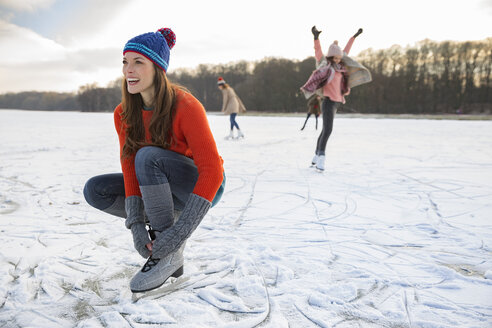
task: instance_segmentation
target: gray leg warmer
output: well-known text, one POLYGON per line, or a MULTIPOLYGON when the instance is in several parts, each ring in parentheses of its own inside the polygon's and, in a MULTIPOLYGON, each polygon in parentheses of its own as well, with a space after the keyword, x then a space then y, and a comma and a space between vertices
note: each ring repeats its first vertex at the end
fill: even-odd
POLYGON ((142 194, 142 198, 144 202, 145 212, 153 230, 160 231, 166 230, 174 224, 174 205, 171 190, 169 185, 167 182, 166 184, 154 185, 140 186, 140 190, 142 194))

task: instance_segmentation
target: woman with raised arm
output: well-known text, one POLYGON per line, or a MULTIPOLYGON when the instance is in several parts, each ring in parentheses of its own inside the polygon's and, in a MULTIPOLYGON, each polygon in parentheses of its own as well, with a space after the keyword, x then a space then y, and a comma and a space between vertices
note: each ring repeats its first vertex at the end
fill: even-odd
POLYGON ((305 94, 306 98, 311 97, 317 90, 323 97, 322 105, 323 125, 322 130, 318 138, 316 146, 315 155, 312 160, 312 165, 316 167, 318 171, 324 171, 325 167, 325 151, 327 142, 333 129, 333 123, 336 111, 340 104, 345 103, 344 96, 348 95, 350 91, 350 87, 371 81, 370 80, 370 73, 361 65, 352 60, 347 56, 356 37, 360 35, 364 30, 360 29, 351 37, 343 50, 338 46, 338 41, 334 41, 328 49, 326 55, 323 54, 319 38, 320 31, 315 26, 311 30, 314 37, 314 42, 315 56, 318 69, 314 72, 306 83, 301 89, 305 94), (351 72, 355 72, 355 69, 360 70, 365 70, 363 74, 362 80, 355 82, 351 85, 349 82, 351 72), (349 66, 355 67, 352 71, 349 66))

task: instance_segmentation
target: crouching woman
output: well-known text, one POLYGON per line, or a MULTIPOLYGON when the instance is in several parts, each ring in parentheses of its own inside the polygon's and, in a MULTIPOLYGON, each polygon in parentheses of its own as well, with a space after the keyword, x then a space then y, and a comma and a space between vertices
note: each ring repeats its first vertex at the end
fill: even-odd
POLYGON ((183 273, 183 251, 186 241, 197 227, 211 206, 215 205, 221 197, 225 184, 223 161, 219 154, 202 104, 187 91, 171 83, 166 76, 170 51, 175 43, 175 35, 171 29, 165 28, 137 36, 127 42, 123 51, 123 65, 122 102, 114 110, 114 121, 119 140, 122 173, 104 174, 92 178, 85 184, 84 195, 90 205, 107 213, 125 218, 125 225, 131 231, 135 248, 147 261, 130 282, 132 292, 143 292, 159 287, 171 276, 178 277, 183 273))

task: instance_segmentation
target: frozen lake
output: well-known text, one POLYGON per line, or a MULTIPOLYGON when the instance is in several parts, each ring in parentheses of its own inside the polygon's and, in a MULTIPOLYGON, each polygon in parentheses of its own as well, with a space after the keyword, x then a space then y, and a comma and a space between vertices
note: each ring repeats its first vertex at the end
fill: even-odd
POLYGON ((318 134, 312 117, 303 131, 299 131, 305 117, 275 117, 239 116, 237 120, 246 136, 245 140, 227 141, 229 117, 208 115, 227 174, 226 190, 221 202, 211 210, 188 242, 185 251, 185 273, 172 288, 163 287, 160 293, 132 302, 129 280, 145 261, 134 251, 131 237, 122 220, 97 211, 85 203, 82 193, 84 182, 93 175, 120 171, 117 138, 111 113, 39 112, 0 110, 0 327, 177 327, 428 327, 492 327, 492 121, 469 121, 370 119, 337 117, 327 149, 326 171, 322 174, 309 167, 318 134))

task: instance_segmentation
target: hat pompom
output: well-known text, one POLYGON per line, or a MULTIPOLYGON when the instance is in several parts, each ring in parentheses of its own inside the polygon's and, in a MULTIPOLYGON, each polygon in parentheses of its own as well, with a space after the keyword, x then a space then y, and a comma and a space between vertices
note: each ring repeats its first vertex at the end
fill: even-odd
POLYGON ((176 36, 174 32, 169 28, 162 28, 158 30, 164 37, 169 47, 169 49, 172 49, 176 42, 176 36))
POLYGON ((338 40, 334 40, 333 44, 339 45, 338 44, 338 40))

